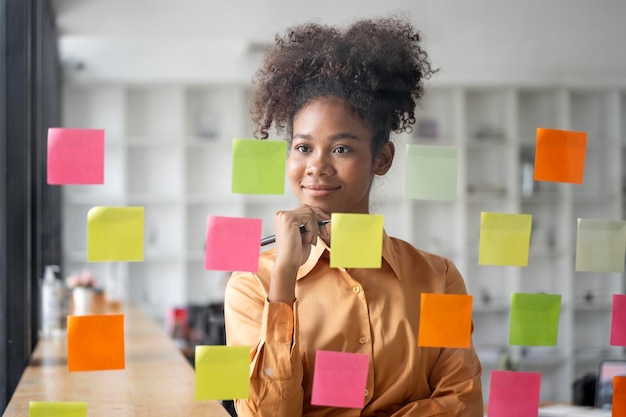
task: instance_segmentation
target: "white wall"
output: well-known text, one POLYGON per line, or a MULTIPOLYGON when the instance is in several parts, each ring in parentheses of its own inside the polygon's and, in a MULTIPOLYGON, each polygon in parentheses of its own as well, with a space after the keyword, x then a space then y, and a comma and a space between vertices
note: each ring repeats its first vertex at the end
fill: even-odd
POLYGON ((248 56, 247 45, 251 42, 272 42, 274 32, 281 32, 288 25, 314 19, 326 23, 344 23, 358 17, 376 16, 396 12, 409 16, 424 33, 426 45, 435 64, 442 69, 435 79, 442 81, 501 81, 626 80, 626 1, 622 0, 361 0, 321 0, 310 2, 279 0, 216 1, 205 0, 56 0, 58 24, 62 34, 60 41, 63 57, 82 61, 87 65, 80 78, 95 80, 159 80, 250 79, 257 58, 248 56))

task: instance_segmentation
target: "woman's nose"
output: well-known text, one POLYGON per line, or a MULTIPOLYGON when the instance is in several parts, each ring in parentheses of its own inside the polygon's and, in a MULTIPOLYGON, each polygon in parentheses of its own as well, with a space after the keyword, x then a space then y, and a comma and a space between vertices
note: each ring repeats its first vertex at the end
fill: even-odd
POLYGON ((309 159, 306 169, 306 175, 316 175, 320 176, 325 175, 330 175, 334 172, 334 168, 332 164, 331 156, 323 152, 314 152, 309 159))

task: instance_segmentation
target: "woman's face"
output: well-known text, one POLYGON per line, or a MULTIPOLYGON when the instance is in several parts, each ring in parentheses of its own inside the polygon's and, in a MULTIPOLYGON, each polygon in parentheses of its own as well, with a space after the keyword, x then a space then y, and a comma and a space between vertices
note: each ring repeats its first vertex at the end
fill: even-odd
POLYGON ((392 142, 388 142, 378 154, 376 158, 372 158, 372 148, 373 134, 349 104, 343 100, 333 97, 327 97, 309 101, 296 115, 293 122, 293 137, 287 163, 287 171, 294 194, 302 204, 318 207, 327 213, 369 213, 369 195, 374 175, 384 175, 391 165, 394 150, 392 142))

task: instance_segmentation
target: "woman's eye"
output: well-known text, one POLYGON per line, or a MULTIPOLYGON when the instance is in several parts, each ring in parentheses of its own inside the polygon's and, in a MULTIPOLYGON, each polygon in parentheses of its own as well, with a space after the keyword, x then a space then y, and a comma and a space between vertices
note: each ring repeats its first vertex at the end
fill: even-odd
POLYGON ((335 152, 338 153, 342 154, 345 153, 350 152, 350 149, 347 147, 343 146, 339 146, 335 148, 335 152))
POLYGON ((310 148, 306 145, 301 144, 297 145, 293 148, 296 150, 303 153, 309 152, 310 148))

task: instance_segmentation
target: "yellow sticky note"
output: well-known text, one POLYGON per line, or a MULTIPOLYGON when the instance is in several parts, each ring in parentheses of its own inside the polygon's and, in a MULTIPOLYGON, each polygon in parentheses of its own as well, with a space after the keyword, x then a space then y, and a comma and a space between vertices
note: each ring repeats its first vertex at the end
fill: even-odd
POLYGON ((532 215, 526 214, 514 214, 482 212, 481 217, 479 252, 479 257, 478 261, 479 265, 494 265, 527 266, 528 262, 532 217, 532 215))
POLYGON ((95 207, 88 211, 87 228, 88 239, 87 258, 88 262, 111 261, 143 261, 144 257, 144 207, 95 207))
POLYGON ((197 345, 195 349, 196 388, 195 393, 195 400, 221 400, 244 399, 249 397, 250 346, 203 346, 197 345))
POLYGON ((380 268, 382 261, 382 246, 384 217, 380 215, 347 213, 332 213, 331 218, 331 243, 330 266, 335 268, 339 267, 350 268, 380 268))
POLYGON ((471 343, 472 319, 472 296, 461 294, 444 294, 422 293, 421 297, 418 346, 427 347, 469 348, 471 343))
POLYGON ((598 272, 624 272, 624 260, 626 249, 626 221, 620 220, 588 219, 579 218, 578 223, 576 253, 575 271, 598 272))
POLYGON ((29 401, 29 417, 87 417, 87 402, 57 402, 35 401, 29 401))

